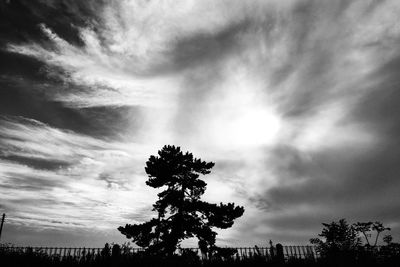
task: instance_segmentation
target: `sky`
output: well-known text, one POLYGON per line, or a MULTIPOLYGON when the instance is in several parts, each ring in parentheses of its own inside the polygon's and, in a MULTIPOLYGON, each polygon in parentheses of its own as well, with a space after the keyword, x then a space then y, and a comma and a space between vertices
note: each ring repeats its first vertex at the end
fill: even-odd
POLYGON ((155 215, 151 210, 159 191, 146 186, 145 162, 166 144, 176 145, 202 159, 216 163, 211 174, 203 177, 208 186, 203 200, 214 202, 232 202, 245 207, 245 214, 229 229, 218 231, 217 244, 225 246, 266 246, 270 240, 284 244, 306 244, 322 230, 322 223, 346 218, 349 222, 380 221, 390 228, 395 241, 400 242, 400 45, 400 2, 396 0, 306 0, 252 0, 156 1, 100 0, 96 1, 0 0, 0 212, 7 215, 1 241, 19 245, 101 247, 107 242, 122 243, 128 241, 117 229, 121 225, 145 222, 155 215))

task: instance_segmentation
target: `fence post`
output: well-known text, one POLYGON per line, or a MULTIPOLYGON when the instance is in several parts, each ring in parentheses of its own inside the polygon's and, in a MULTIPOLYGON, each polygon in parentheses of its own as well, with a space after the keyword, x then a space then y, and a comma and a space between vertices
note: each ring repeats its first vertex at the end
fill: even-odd
POLYGON ((5 213, 3 213, 1 222, 0 231, 0 242, 1 240, 1 236, 4 222, 5 218, 5 213))
POLYGON ((269 242, 270 246, 269 251, 270 257, 272 260, 275 256, 275 251, 274 251, 275 249, 273 245, 273 243, 271 239, 269 242))
POLYGON ((121 249, 119 245, 118 244, 114 244, 112 248, 111 256, 114 258, 119 257, 121 254, 121 249))
POLYGON ((282 244, 278 243, 276 246, 276 258, 279 263, 284 263, 284 255, 283 248, 282 244))

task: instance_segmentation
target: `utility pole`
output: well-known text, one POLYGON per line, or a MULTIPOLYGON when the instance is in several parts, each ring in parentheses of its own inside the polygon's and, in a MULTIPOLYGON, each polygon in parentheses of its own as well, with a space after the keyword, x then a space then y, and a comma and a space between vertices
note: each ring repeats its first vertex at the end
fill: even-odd
POLYGON ((0 231, 0 242, 1 240, 1 236, 4 222, 5 218, 5 213, 3 213, 1 222, 0 231))

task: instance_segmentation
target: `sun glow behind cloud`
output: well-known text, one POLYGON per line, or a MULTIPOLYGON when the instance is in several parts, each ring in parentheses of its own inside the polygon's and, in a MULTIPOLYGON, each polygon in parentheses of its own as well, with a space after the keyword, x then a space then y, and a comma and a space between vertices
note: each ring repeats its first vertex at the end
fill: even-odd
POLYGON ((375 6, 374 1, 356 1, 345 5, 340 1, 161 1, 111 1, 96 10, 100 20, 76 27, 82 45, 69 42, 45 21, 37 25, 46 41, 8 42, 4 51, 36 59, 46 65, 40 70, 57 85, 46 85, 47 81, 32 87, 48 99, 80 113, 101 107, 109 111, 122 107, 137 108, 140 112, 129 114, 124 122, 115 126, 120 132, 114 136, 105 138, 90 136, 32 119, 6 115, 0 119, 1 183, 8 188, 3 198, 6 208, 16 211, 15 223, 55 228, 64 223, 65 227, 91 228, 94 221, 99 221, 98 230, 113 229, 124 223, 143 221, 151 216, 150 206, 157 193, 145 186, 144 162, 165 144, 176 144, 202 158, 216 162, 215 171, 207 178, 208 186, 207 199, 214 201, 233 201, 246 207, 245 216, 237 222, 237 227, 224 232, 220 241, 228 244, 241 240, 250 245, 275 232, 280 239, 291 238, 276 226, 273 217, 287 221, 291 217, 308 215, 320 218, 331 218, 312 202, 292 204, 291 199, 302 193, 289 191, 307 185, 312 180, 323 193, 341 182, 339 176, 349 182, 358 173, 346 162, 355 162, 363 166, 359 159, 368 152, 372 154, 387 141, 382 131, 352 114, 384 79, 376 73, 398 53, 397 42, 400 30, 396 21, 399 5, 393 0, 375 6), (258 225, 244 238, 239 232, 250 225, 258 225), (36 192, 42 185, 45 189, 43 195, 36 192), (40 168, 31 167, 40 161, 40 168))
POLYGON ((277 133, 279 129, 279 119, 272 114, 266 110, 258 109, 251 109, 245 111, 239 115, 237 120, 233 120, 231 125, 228 124, 228 129, 223 135, 222 133, 222 138, 226 137, 229 144, 238 144, 242 146, 255 146, 259 145, 272 144, 276 138, 277 133))

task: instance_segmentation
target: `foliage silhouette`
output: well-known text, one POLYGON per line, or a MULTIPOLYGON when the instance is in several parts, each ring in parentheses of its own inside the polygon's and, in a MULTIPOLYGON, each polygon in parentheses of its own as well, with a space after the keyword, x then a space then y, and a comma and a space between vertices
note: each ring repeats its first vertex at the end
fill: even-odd
POLYGON ((158 151, 158 156, 151 156, 146 163, 145 170, 149 178, 146 184, 154 188, 166 187, 166 189, 158 194, 159 198, 153 206, 153 211, 158 211, 158 219, 154 218, 147 222, 140 224, 128 224, 117 229, 128 238, 132 239, 138 246, 145 247, 148 253, 163 255, 172 255, 183 239, 197 237, 200 250, 205 254, 215 249, 216 232, 211 229, 215 227, 225 229, 231 227, 236 219, 244 214, 244 208, 231 203, 216 205, 199 200, 206 190, 206 183, 198 176, 209 174, 214 162, 206 162, 196 158, 189 152, 183 153, 179 147, 167 145, 158 151))
POLYGON ((324 239, 323 241, 319 238, 314 238, 310 239, 311 243, 317 246, 317 250, 321 255, 322 257, 329 258, 351 258, 361 244, 361 241, 358 235, 358 233, 354 226, 347 223, 345 219, 342 219, 337 222, 331 222, 330 224, 324 223, 323 224, 324 227, 321 234, 318 235, 324 239))
POLYGON ((378 222, 358 222, 354 224, 353 225, 356 231, 362 233, 365 238, 366 241, 368 246, 371 246, 370 240, 369 240, 368 236, 368 232, 372 231, 376 232, 374 244, 371 245, 373 246, 377 246, 378 239, 381 233, 388 230, 390 231, 390 228, 386 227, 384 227, 382 223, 377 221, 378 222))
POLYGON ((400 263, 400 244, 392 242, 392 237, 387 235, 382 239, 386 245, 377 247, 378 238, 381 233, 391 229, 378 222, 359 222, 349 225, 344 218, 337 222, 333 222, 329 224, 323 223, 324 228, 319 236, 324 240, 317 238, 310 239, 311 243, 317 246, 316 249, 320 253, 321 257, 320 261, 332 266, 349 265, 372 266, 376 266, 380 264, 383 266, 391 266, 400 263), (376 232, 374 243, 371 243, 368 237, 371 231, 376 232), (362 244, 360 236, 365 237, 366 243, 362 244))

